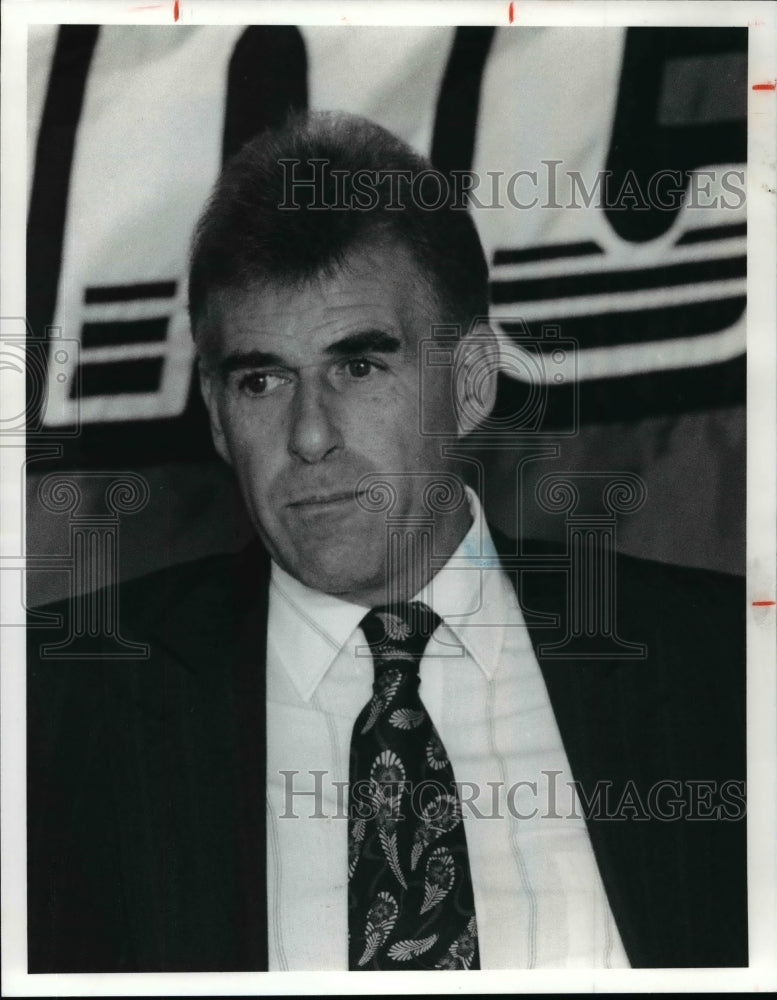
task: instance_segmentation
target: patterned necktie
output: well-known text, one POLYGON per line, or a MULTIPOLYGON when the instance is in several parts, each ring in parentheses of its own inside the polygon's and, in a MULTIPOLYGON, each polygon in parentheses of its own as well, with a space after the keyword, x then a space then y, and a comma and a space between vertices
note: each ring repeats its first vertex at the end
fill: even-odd
POLYGON ((360 623, 372 652, 375 674, 372 698, 356 719, 351 742, 348 841, 349 875, 349 966, 350 970, 478 969, 479 963, 475 909, 462 814, 452 768, 438 734, 419 696, 419 666, 427 641, 442 620, 427 605, 417 602, 371 610, 360 623))

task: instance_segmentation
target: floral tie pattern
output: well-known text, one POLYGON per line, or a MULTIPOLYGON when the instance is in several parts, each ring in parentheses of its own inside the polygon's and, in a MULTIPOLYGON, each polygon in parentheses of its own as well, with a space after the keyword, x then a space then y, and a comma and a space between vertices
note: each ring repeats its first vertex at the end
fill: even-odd
POLYGON ((479 969, 477 928, 461 806, 446 750, 419 696, 419 665, 429 638, 442 620, 424 604, 414 603, 370 610, 360 624, 372 651, 375 675, 372 697, 355 722, 351 743, 348 842, 349 888, 349 968, 353 970, 440 969, 479 969))

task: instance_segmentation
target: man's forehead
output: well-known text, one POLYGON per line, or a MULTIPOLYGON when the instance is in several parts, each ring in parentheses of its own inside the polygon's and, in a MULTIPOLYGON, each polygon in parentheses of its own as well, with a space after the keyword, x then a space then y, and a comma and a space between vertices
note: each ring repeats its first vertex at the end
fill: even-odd
POLYGON ((274 280, 254 281, 241 286, 213 290, 208 297, 201 348, 218 355, 240 346, 284 345, 291 349, 325 350, 327 346, 347 335, 367 330, 382 330, 398 338, 405 347, 414 348, 417 341, 428 334, 430 324, 434 319, 434 308, 428 284, 410 252, 403 248, 369 247, 352 251, 341 265, 302 280, 286 281, 274 280))

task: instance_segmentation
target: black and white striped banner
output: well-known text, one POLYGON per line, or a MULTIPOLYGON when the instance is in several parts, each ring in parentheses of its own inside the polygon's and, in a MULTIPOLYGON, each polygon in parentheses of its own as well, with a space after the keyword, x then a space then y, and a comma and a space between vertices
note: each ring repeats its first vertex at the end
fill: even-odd
POLYGON ((582 425, 727 407, 744 402, 746 235, 746 29, 733 29, 251 26, 190 27, 32 26, 29 55, 30 148, 36 150, 29 192, 28 317, 37 338, 51 337, 49 375, 37 408, 47 428, 82 427, 65 458, 74 465, 110 464, 115 453, 149 462, 209 455, 204 415, 192 378, 193 352, 185 310, 186 255, 192 226, 225 157, 294 107, 345 109, 372 117, 410 142, 452 179, 469 171, 473 212, 491 264, 492 317, 505 353, 499 405, 503 412, 519 406, 530 366, 545 385, 543 426, 564 432, 574 397, 582 425), (558 350, 559 336, 573 348, 558 350))

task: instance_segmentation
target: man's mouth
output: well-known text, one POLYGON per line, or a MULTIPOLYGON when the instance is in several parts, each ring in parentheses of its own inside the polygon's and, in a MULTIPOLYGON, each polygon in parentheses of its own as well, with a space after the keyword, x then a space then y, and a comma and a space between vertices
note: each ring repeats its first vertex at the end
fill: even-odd
POLYGON ((308 510, 323 509, 331 506, 335 506, 355 501, 359 495, 353 490, 315 493, 290 501, 287 506, 294 509, 303 510, 308 510))

